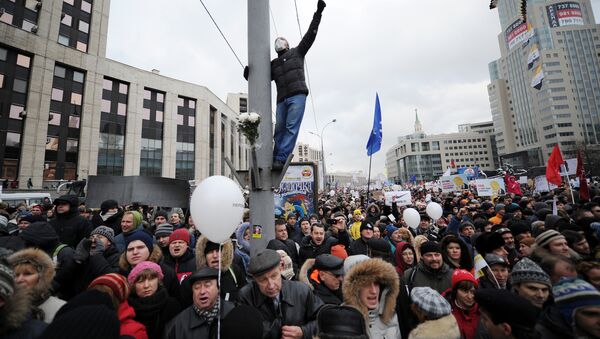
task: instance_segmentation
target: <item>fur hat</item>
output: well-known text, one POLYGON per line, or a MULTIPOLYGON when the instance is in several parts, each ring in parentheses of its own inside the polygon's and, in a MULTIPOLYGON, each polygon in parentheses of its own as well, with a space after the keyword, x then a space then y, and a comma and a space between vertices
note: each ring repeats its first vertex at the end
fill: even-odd
POLYGON ((510 280, 512 285, 518 284, 524 282, 531 282, 543 284, 551 288, 551 283, 550 278, 547 273, 544 272, 541 267, 529 258, 525 257, 519 261, 515 264, 511 273, 510 274, 510 280))
POLYGON ((15 287, 15 276, 14 272, 8 263, 4 260, 0 260, 0 299, 6 301, 9 297, 13 295, 15 287))
POLYGON ((40 297, 43 295, 49 295, 53 280, 55 276, 55 267, 51 258, 43 250, 34 248, 26 248, 11 255, 8 259, 8 261, 14 269, 19 265, 24 264, 29 264, 33 266, 39 274, 39 278, 38 282, 31 292, 34 297, 40 297))

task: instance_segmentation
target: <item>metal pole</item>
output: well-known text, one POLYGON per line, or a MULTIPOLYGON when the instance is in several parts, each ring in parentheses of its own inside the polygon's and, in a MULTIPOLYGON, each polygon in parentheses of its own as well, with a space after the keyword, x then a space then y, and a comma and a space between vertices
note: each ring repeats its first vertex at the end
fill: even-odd
POLYGON ((321 150, 321 159, 323 168, 322 170, 323 174, 324 186, 324 190, 328 189, 327 188, 327 183, 328 183, 326 171, 325 158, 324 150, 322 132, 320 136, 321 150))
POLYGON ((256 164, 251 164, 258 167, 260 178, 262 183, 261 188, 250 192, 250 220, 254 228, 258 225, 262 227, 262 232, 260 237, 253 233, 251 240, 251 247, 252 255, 258 251, 265 248, 269 240, 274 239, 274 195, 272 189, 272 179, 271 174, 273 142, 271 96, 270 55, 269 0, 248 0, 248 52, 249 74, 248 84, 249 106, 250 112, 257 112, 261 117, 256 153, 256 164))

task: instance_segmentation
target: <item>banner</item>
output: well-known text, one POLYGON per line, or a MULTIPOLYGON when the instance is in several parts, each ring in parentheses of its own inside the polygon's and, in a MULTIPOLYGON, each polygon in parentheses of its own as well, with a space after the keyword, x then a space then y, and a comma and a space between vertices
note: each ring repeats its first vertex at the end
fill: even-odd
POLYGON ((475 166, 471 167, 464 167, 457 169, 457 174, 465 174, 467 177, 467 179, 474 179, 479 177, 479 166, 475 166))
POLYGON ((556 188, 558 188, 559 187, 555 185, 548 182, 545 175, 543 175, 535 177, 534 186, 535 187, 534 192, 540 193, 547 192, 556 188))
POLYGON ((317 196, 316 187, 316 178, 315 165, 311 163, 300 164, 296 163, 289 166, 280 184, 278 193, 274 194, 275 210, 275 215, 286 219, 288 214, 295 213, 299 219, 305 217, 309 217, 315 210, 317 196))
POLYGON ((533 44, 533 46, 531 47, 527 62, 528 64, 528 68, 529 70, 534 67, 533 66, 536 60, 538 60, 540 56, 540 53, 539 48, 537 44, 533 44))
POLYGON ((544 73, 542 67, 542 65, 539 65, 535 70, 531 83, 531 86, 536 89, 540 90, 542 86, 542 82, 544 77, 544 73))
POLYGON ((478 196, 489 196, 502 195, 506 194, 506 189, 505 184, 503 178, 498 178, 494 179, 479 179, 475 181, 478 196))
POLYGON ((528 181, 528 177, 526 176, 520 176, 518 180, 519 185, 520 184, 527 185, 528 181))
POLYGON ((521 19, 518 19, 510 25, 508 27, 505 31, 505 38, 508 49, 511 50, 518 44, 529 40, 533 36, 534 32, 530 25, 526 22, 521 19))
POLYGON ((546 6, 549 24, 551 28, 559 27, 577 25, 584 25, 584 21, 582 15, 581 9, 579 3, 573 2, 564 2, 546 6))
POLYGON ((385 204, 388 206, 392 206, 393 199, 395 196, 397 206, 402 206, 411 205, 412 203, 411 191, 389 191, 385 193, 385 204))
POLYGON ((458 192, 462 191, 464 189, 468 189, 468 180, 466 174, 459 174, 461 175, 441 176, 440 180, 442 191, 443 193, 458 192))
POLYGON ((566 159, 565 162, 564 166, 561 166, 561 173, 560 171, 561 176, 571 176, 576 175, 577 163, 577 158, 574 158, 570 159, 566 159))

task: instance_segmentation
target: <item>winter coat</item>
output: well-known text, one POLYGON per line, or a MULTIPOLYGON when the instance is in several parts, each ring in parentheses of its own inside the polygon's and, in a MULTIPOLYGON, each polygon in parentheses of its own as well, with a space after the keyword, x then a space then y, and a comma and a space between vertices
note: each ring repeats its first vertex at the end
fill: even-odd
POLYGON ((105 217, 102 213, 94 214, 91 221, 93 229, 97 228, 99 226, 106 226, 113 229, 115 235, 119 235, 122 231, 120 225, 122 217, 124 213, 123 209, 119 209, 117 213, 109 217, 105 217))
MULTIPOLYGON (((233 263, 234 255, 233 244, 229 240, 222 244, 221 253, 221 278, 219 290, 221 298, 235 302, 237 298, 240 289, 247 284, 247 280, 245 272, 243 269, 233 263)), ((198 270, 208 266, 204 252, 206 246, 209 240, 204 236, 200 236, 197 241, 196 246, 196 266, 198 270)))
POLYGON ((80 263, 76 263, 77 270, 75 288, 78 293, 86 289, 89 284, 96 278, 102 275, 112 273, 119 273, 119 262, 120 254, 114 244, 111 244, 103 253, 90 256, 84 261, 80 263))
POLYGON ((416 252, 412 244, 405 242, 399 242, 396 246, 396 250, 394 255, 395 257, 395 267, 397 272, 401 277, 405 271, 415 266, 415 264, 417 261, 416 252), (410 266, 404 262, 403 257, 402 259, 402 254, 407 248, 411 249, 413 253, 414 261, 412 265, 410 266))
POLYGON ((131 294, 128 300, 130 305, 135 310, 135 320, 144 325, 149 339, 158 339, 162 338, 166 325, 169 322, 181 311, 181 306, 177 300, 169 296, 168 291, 161 285, 154 295, 142 298, 138 297, 135 293, 131 294))
POLYGON ((0 307, 0 338, 7 339, 34 339, 40 337, 47 325, 43 322, 39 320, 33 320, 31 317, 31 298, 26 289, 17 286, 13 294, 5 301, 4 305, 0 307))
POLYGON ((57 311, 65 304, 64 300, 51 296, 52 283, 55 276, 55 271, 54 264, 49 256, 43 250, 34 248, 26 248, 11 255, 8 259, 11 266, 15 267, 23 263, 28 263, 36 267, 39 271, 39 279, 35 286, 27 289, 31 296, 31 305, 34 311, 33 313, 36 319, 43 321, 48 324, 51 323, 57 311))
POLYGON ((77 197, 73 195, 60 197, 61 199, 65 199, 69 201, 70 205, 70 210, 64 213, 55 213, 55 218, 49 221, 50 223, 55 230, 61 242, 73 248, 75 248, 82 239, 88 237, 91 231, 92 231, 90 222, 83 217, 79 215, 78 208, 79 201, 77 197))
POLYGON ((352 255, 358 255, 360 254, 367 255, 368 257, 370 248, 367 242, 361 237, 358 239, 353 241, 350 246, 348 250, 349 254, 352 255))
POLYGON ((452 311, 452 315, 454 316, 460 330, 461 338, 466 339, 471 339, 475 338, 475 337, 481 316, 477 303, 468 311, 464 311, 457 307, 454 301, 451 301, 452 311))
MULTIPOLYGON (((177 279, 175 272, 168 266, 163 263, 163 259, 162 252, 159 247, 155 244, 151 253, 147 260, 155 263, 160 266, 164 276, 163 280, 163 284, 169 293, 170 296, 182 301, 182 295, 180 289, 180 285, 177 279)), ((128 276, 133 267, 128 263, 126 257, 126 253, 122 253, 119 259, 119 273, 126 277, 128 276)))
POLYGON ((173 258, 170 254, 164 258, 164 264, 168 266, 175 271, 176 276, 177 274, 177 279, 180 283, 194 272, 196 271, 196 264, 195 255, 189 247, 182 256, 178 258, 173 258))
MULTIPOLYGON (((216 318, 210 325, 205 319, 199 316, 194 309, 190 306, 183 311, 178 315, 167 325, 167 329, 164 338, 169 339, 192 339, 201 338, 212 339, 217 338, 217 332, 218 322, 216 318)), ((221 313, 220 318, 222 322, 230 311, 234 308, 234 304, 228 301, 221 300, 221 313)))
POLYGON ((461 339, 461 334, 457 323, 453 314, 448 315, 435 320, 428 320, 418 325, 409 335, 408 339, 434 338, 457 339, 461 339))
POLYGON ((331 254, 331 247, 332 247, 338 244, 343 244, 347 249, 349 246, 349 235, 347 231, 340 231, 337 235, 326 236, 321 245, 319 246, 315 245, 312 241, 312 237, 308 236, 304 237, 300 245, 299 256, 299 265, 301 266, 307 259, 311 258, 315 258, 321 254, 331 254))
POLYGON ((540 335, 540 338, 547 339, 554 339, 575 338, 572 327, 565 320, 561 314, 557 306, 553 305, 544 309, 538 319, 538 321, 535 327, 536 332, 540 335))
POLYGON ((440 293, 442 293, 451 287, 451 281, 453 270, 447 264, 443 263, 440 269, 436 271, 431 270, 430 268, 424 265, 423 260, 417 264, 417 266, 410 269, 405 272, 402 281, 402 285, 407 285, 410 291, 414 287, 430 287, 440 293))
POLYGON ((366 210, 367 214, 365 218, 366 221, 373 225, 380 219, 381 212, 379 206, 373 203, 368 206, 366 210), (373 213, 370 211, 373 207, 377 210, 373 213))
POLYGON ((238 303, 247 305, 253 307, 259 311, 263 318, 263 338, 268 339, 277 339, 281 338, 281 329, 282 325, 288 325, 299 326, 302 330, 304 339, 310 339, 316 334, 317 328, 316 316, 323 304, 321 300, 313 294, 309 287, 300 282, 282 279, 280 295, 280 305, 279 310, 275 310, 272 299, 262 294, 259 289, 258 285, 254 281, 248 284, 241 289, 238 296, 238 303))
POLYGON ((267 245, 267 249, 282 250, 286 252, 294 264, 295 268, 295 272, 297 272, 298 266, 298 251, 296 246, 296 242, 290 239, 286 239, 285 241, 277 239, 271 239, 267 245))
POLYGON ((454 269, 458 268, 463 269, 471 272, 474 266, 472 251, 469 248, 466 243, 457 236, 453 234, 446 234, 442 239, 440 243, 440 247, 442 250, 442 255, 444 262, 454 269), (455 265, 449 257, 446 248, 451 243, 455 243, 459 245, 461 252, 461 256, 459 260, 459 267, 454 267, 455 265))
POLYGON ((277 89, 277 104, 287 98, 299 94, 304 94, 308 95, 309 91, 305 81, 304 66, 304 57, 314 42, 321 19, 321 13, 317 12, 313 15, 313 18, 307 31, 300 42, 297 47, 289 49, 277 55, 279 56, 271 61, 271 78, 275 81, 277 89))
POLYGON ((370 338, 401 338, 400 328, 396 311, 396 303, 399 292, 399 278, 393 265, 381 259, 370 259, 361 262, 353 266, 345 275, 342 289, 343 291, 344 303, 358 309, 365 319, 370 338), (360 290, 371 285, 375 282, 379 283, 381 291, 380 293, 379 308, 370 311, 360 300, 360 290))
POLYGON ((119 304, 118 308, 117 313, 120 323, 120 332, 121 336, 130 336, 136 339, 148 339, 148 337, 145 326, 139 322, 135 320, 135 312, 134 310, 127 301, 127 299, 119 304))
POLYGON ((304 283, 312 290, 314 294, 322 300, 324 304, 328 304, 339 305, 343 302, 343 296, 341 288, 336 291, 331 290, 320 281, 318 275, 318 270, 314 269, 315 259, 307 259, 301 268, 300 271, 298 280, 304 283))

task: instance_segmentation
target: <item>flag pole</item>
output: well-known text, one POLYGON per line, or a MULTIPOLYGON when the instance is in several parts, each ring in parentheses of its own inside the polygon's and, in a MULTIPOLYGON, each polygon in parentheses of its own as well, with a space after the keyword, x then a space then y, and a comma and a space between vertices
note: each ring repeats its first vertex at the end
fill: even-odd
POLYGON ((366 204, 365 208, 368 209, 369 203, 370 185, 371 168, 372 158, 372 153, 369 157, 370 161, 369 162, 368 182, 367 187, 367 193, 366 204))
POLYGON ((561 164, 561 169, 564 170, 564 171, 566 175, 566 188, 568 188, 571 194, 572 202, 573 206, 575 204, 572 187, 571 188, 569 175, 564 164, 562 166, 561 164))

